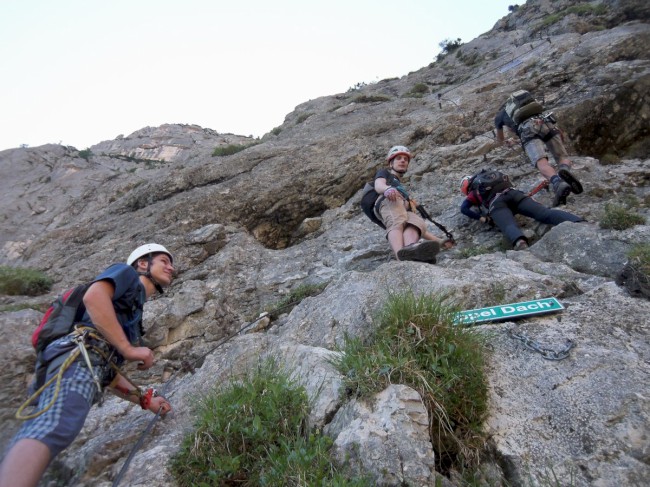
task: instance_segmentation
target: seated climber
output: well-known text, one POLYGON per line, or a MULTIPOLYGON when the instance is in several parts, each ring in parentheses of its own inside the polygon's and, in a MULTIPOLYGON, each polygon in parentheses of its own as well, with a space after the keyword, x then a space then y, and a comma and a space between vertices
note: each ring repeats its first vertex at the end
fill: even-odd
POLYGON ((460 208, 462 213, 470 218, 486 222, 491 219, 509 241, 515 250, 522 250, 528 248, 529 242, 515 220, 515 214, 521 214, 545 224, 556 225, 565 221, 578 222, 585 221, 581 218, 565 211, 545 207, 524 193, 514 188, 508 176, 497 170, 484 169, 473 176, 465 176, 461 181, 461 193, 466 196, 460 208), (471 207, 479 207, 483 212, 474 211, 471 207))
POLYGON ((374 190, 379 195, 374 206, 374 212, 386 229, 386 236, 390 245, 398 260, 407 260, 434 263, 441 246, 448 249, 454 244, 449 240, 444 240, 437 237, 428 231, 425 220, 415 211, 414 202, 410 199, 407 191, 403 185, 401 179, 407 171, 412 156, 408 148, 401 146, 394 146, 389 151, 386 159, 389 166, 378 171, 374 178, 374 190))
POLYGON ((504 135, 504 127, 508 128, 520 138, 523 149, 533 165, 549 182, 554 194, 553 207, 566 203, 567 196, 572 192, 578 194, 583 192, 582 185, 569 170, 571 169, 571 162, 563 142, 563 137, 554 117, 551 113, 544 114, 544 107, 525 90, 518 90, 512 94, 502 106, 495 117, 496 139, 498 146, 508 142, 504 135), (557 164, 557 170, 550 164, 547 149, 551 153, 557 164))

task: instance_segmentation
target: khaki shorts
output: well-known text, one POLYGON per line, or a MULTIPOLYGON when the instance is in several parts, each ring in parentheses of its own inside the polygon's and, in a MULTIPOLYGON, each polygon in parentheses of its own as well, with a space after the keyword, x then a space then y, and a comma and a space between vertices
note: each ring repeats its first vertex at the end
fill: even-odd
POLYGON ((523 122, 519 129, 524 149, 533 166, 536 167, 537 161, 543 158, 548 158, 547 148, 557 163, 563 158, 568 158, 568 154, 564 145, 560 134, 558 132, 545 142, 542 140, 555 128, 555 124, 545 122, 539 118, 532 118, 523 122))
POLYGON ((407 202, 401 199, 392 202, 386 198, 381 203, 379 207, 379 211, 382 220, 386 228, 386 236, 391 231, 396 229, 403 230, 406 225, 411 225, 417 228, 420 232, 421 237, 427 230, 425 221, 417 214, 411 211, 407 211, 407 202))

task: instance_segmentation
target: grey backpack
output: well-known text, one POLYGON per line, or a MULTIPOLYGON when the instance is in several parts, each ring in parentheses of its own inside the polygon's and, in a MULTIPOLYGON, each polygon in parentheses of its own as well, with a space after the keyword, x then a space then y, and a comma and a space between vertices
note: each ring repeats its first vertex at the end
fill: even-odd
POLYGON ((544 108, 527 90, 518 90, 511 94, 506 102, 505 109, 506 114, 512 119, 515 124, 519 125, 527 119, 540 114, 544 112, 544 108))

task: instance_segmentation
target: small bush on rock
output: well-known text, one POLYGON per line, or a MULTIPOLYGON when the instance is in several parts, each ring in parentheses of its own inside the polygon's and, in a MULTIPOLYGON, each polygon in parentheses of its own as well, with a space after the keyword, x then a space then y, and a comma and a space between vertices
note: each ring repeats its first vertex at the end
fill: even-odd
POLYGON ((440 471, 475 463, 484 442, 482 424, 487 411, 487 382, 484 369, 484 343, 482 338, 470 328, 454 325, 453 320, 459 310, 447 303, 445 297, 417 296, 410 292, 389 295, 377 318, 377 327, 369 339, 347 338, 341 356, 333 363, 344 377, 347 394, 357 397, 368 397, 379 392, 391 384, 406 384, 419 392, 429 412, 430 436, 440 471))
POLYGON ((632 211, 624 206, 609 203, 606 204, 603 216, 600 222, 600 227, 606 229, 623 230, 645 223, 645 218, 641 215, 632 211))
POLYGON ((327 285, 327 283, 321 283, 317 284, 301 284, 294 289, 286 296, 266 310, 270 315, 271 319, 277 319, 280 314, 287 313, 289 312, 305 298, 315 296, 321 293, 327 285))
POLYGON ((220 146, 215 148, 212 154, 213 157, 231 155, 237 153, 254 145, 257 145, 254 143, 252 144, 231 144, 224 146, 220 146))
POLYGON ((334 469, 329 453, 332 445, 331 440, 317 432, 308 431, 307 422, 310 409, 306 391, 294 383, 273 362, 262 365, 247 377, 229 384, 223 390, 210 393, 197 405, 195 430, 184 439, 180 451, 172 461, 171 469, 180 487, 205 485, 308 486, 332 485, 341 486, 370 486, 363 479, 353 478, 334 469))
POLYGON ((49 277, 40 271, 27 268, 18 268, 7 266, 0 266, 0 294, 11 295, 22 295, 35 296, 47 293, 51 289, 52 281, 49 277))

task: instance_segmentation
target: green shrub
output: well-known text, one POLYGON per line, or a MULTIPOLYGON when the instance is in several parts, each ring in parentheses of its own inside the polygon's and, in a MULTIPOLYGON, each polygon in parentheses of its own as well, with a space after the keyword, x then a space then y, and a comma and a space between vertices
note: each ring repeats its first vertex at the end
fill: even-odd
POLYGON ((231 144, 224 146, 220 146, 215 148, 212 154, 213 157, 221 156, 225 156, 235 154, 257 144, 253 143, 254 144, 231 144))
POLYGON ((458 49, 463 43, 461 39, 457 38, 456 40, 446 39, 442 41, 438 44, 442 50, 437 56, 437 61, 441 61, 444 57, 458 49))
POLYGON ((620 157, 615 154, 609 153, 607 153, 601 157, 600 162, 603 165, 614 165, 622 163, 620 157))
POLYGON ((328 283, 313 284, 301 284, 294 289, 286 296, 266 309, 272 319, 277 319, 280 314, 287 313, 289 312, 305 298, 315 296, 319 294, 324 290, 328 283))
POLYGON ((296 121, 296 125, 300 124, 307 120, 309 117, 313 115, 313 113, 307 112, 308 113, 303 113, 299 115, 296 121))
POLYGON ((241 381, 234 381, 222 390, 210 393, 199 403, 194 431, 185 437, 179 453, 172 459, 171 470, 180 486, 242 485, 257 486, 305 486, 336 485, 340 486, 371 485, 360 479, 347 480, 347 476, 335 471, 329 453, 333 441, 319 433, 308 431, 307 422, 310 409, 307 395, 304 388, 295 384, 272 362, 263 365, 241 381))
POLYGON ((276 127, 271 130, 271 132, 272 134, 277 136, 278 135, 282 132, 282 128, 280 127, 276 127))
POLYGON ((94 156, 93 155, 92 151, 88 148, 84 150, 78 152, 79 157, 83 158, 88 161, 90 157, 94 156))
POLYGON ((561 20, 566 16, 570 14, 575 14, 579 16, 594 15, 598 16, 606 14, 608 10, 607 6, 603 4, 595 5, 588 3, 583 3, 571 6, 564 10, 548 16, 542 21, 541 25, 545 27, 549 26, 561 20))
POLYGON ((638 269, 645 275, 650 276, 650 244, 644 243, 646 244, 635 244, 632 248, 627 255, 631 262, 633 262, 638 269))
POLYGON ((623 206, 617 204, 609 203, 605 205, 605 210, 600 222, 600 227, 605 229, 624 230, 640 224, 645 224, 645 219, 642 215, 638 214, 623 206))
POLYGON ((410 92, 413 93, 428 94, 430 91, 429 87, 424 83, 417 83, 411 88, 410 92))
POLYGON ((389 97, 381 95, 360 95, 356 97, 355 97, 353 101, 357 103, 362 103, 383 102, 388 101, 391 99, 389 97))
POLYGON ((346 393, 359 397, 368 397, 382 390, 390 384, 406 384, 419 392, 429 412, 430 424, 430 438, 435 449, 440 472, 450 467, 474 463, 485 439, 481 427, 487 411, 487 383, 484 370, 484 341, 472 329, 454 325, 453 320, 459 309, 446 303, 446 297, 418 296, 411 292, 389 295, 377 318, 377 327, 371 336, 366 339, 346 337, 343 354, 333 363, 345 378, 346 393))
POLYGON ((462 258, 467 258, 478 255, 486 254, 492 252, 489 248, 482 246, 473 246, 471 247, 465 247, 459 251, 459 256, 462 258))
POLYGON ((358 82, 347 90, 347 94, 348 93, 360 90, 361 89, 366 86, 367 86, 367 83, 363 82, 358 82))
POLYGON ((26 268, 18 268, 6 266, 0 266, 0 294, 11 295, 23 295, 34 296, 44 294, 51 290, 52 280, 45 274, 37 270, 26 268))
POLYGON ((44 312, 41 306, 36 305, 32 304, 22 303, 24 304, 14 304, 4 305, 0 306, 0 312, 11 312, 20 311, 26 309, 32 309, 40 312, 44 312))

